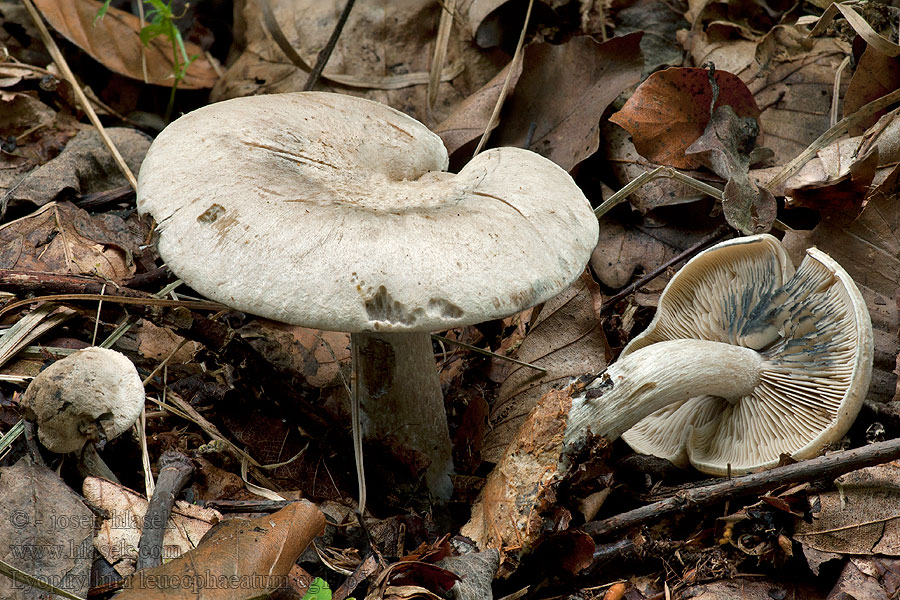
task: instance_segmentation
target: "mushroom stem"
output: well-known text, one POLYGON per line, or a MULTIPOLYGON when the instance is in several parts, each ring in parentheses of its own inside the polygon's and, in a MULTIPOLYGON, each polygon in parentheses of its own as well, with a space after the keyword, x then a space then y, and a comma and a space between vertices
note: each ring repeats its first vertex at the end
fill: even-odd
POLYGON ((426 481, 433 495, 448 500, 453 488, 448 475, 452 470, 452 453, 445 408, 438 373, 435 366, 430 333, 378 333, 364 332, 351 334, 351 343, 357 345, 360 358, 358 377, 361 404, 364 415, 364 431, 368 439, 387 440, 418 452, 430 459, 426 481))
POLYGON ((589 433, 611 440, 616 439, 646 416, 670 404, 703 395, 719 396, 732 402, 750 395, 758 383, 765 360, 759 353, 752 349, 719 342, 691 339, 681 339, 655 343, 632 353, 613 364, 581 393, 573 399, 564 441, 569 444, 581 442, 589 433))

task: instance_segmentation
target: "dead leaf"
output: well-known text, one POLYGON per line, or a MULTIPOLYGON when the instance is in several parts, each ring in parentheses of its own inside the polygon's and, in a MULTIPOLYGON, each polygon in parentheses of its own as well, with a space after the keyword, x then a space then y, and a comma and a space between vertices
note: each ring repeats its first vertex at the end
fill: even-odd
POLYGON ((499 564, 499 553, 495 550, 491 549, 480 552, 456 556, 447 557, 439 561, 437 565, 459 576, 452 592, 456 600, 480 600, 491 597, 492 593, 491 585, 499 564))
POLYGON ((824 492, 810 497, 809 502, 814 509, 811 524, 797 518, 794 537, 799 543, 822 552, 862 555, 877 554, 891 556, 900 556, 900 519, 900 466, 894 462, 864 469, 841 476, 836 482, 837 491, 824 492))
MULTIPOLYGON (((653 74, 640 85, 622 109, 611 116, 610 121, 624 128, 632 135, 635 147, 642 156, 655 163, 683 169, 696 169, 702 164, 698 159, 685 155, 685 150, 702 135, 709 121, 713 94, 709 79, 709 70, 696 68, 670 68, 653 74)), ((716 106, 727 105, 732 107, 738 116, 759 118, 760 112, 749 90, 735 75, 716 69, 715 78, 720 90, 716 106)))
POLYGON ((590 265, 602 284, 614 290, 620 289, 630 282, 635 272, 639 267, 648 272, 676 255, 679 251, 639 229, 627 229, 619 224, 606 219, 601 224, 599 241, 591 256, 590 265))
POLYGON ((245 339, 272 364, 288 372, 296 372, 301 374, 312 387, 325 387, 341 385, 340 371, 342 366, 350 366, 349 333, 330 332, 289 325, 259 318, 255 318, 239 330, 240 335, 245 339))
MULTIPOLYGON (((54 0, 34 0, 37 7, 53 28, 96 60, 114 72, 134 79, 143 80, 142 51, 146 57, 148 83, 170 87, 173 83, 173 52, 171 43, 164 35, 153 39, 147 48, 142 45, 139 34, 141 27, 138 17, 111 6, 105 17, 95 23, 93 22, 102 3, 96 0, 70 0, 66 2, 58 2, 54 0)), ((179 84, 179 88, 190 89, 211 88, 219 77, 199 47, 185 40, 185 48, 189 57, 197 57, 187 69, 185 77, 179 84)))
MULTIPOLYGON (((677 32, 688 28, 688 24, 679 12, 675 10, 664 0, 630 0, 627 4, 615 12, 615 33, 618 38, 634 32, 643 32, 640 47, 644 62, 642 78, 662 68, 672 66, 682 66, 684 59, 684 52, 677 36, 677 32)), ((585 31, 601 40, 599 22, 596 32, 585 31)), ((601 12, 601 2, 594 2, 596 12, 601 12)), ((584 12, 581 24, 584 28, 584 12)))
POLYGON ((314 538, 324 530, 325 517, 314 504, 302 500, 290 504, 277 512, 254 519, 233 519, 222 522, 205 536, 196 548, 158 567, 138 571, 128 579, 124 590, 116 596, 121 600, 178 600, 183 599, 220 600, 241 600, 266 594, 291 585, 288 576, 295 561, 314 538))
POLYGON ((143 320, 138 324, 134 334, 138 347, 138 351, 143 358, 155 361, 167 360, 167 364, 188 364, 202 347, 199 343, 189 341, 182 346, 185 339, 174 333, 171 329, 157 326, 147 320, 143 320))
POLYGON ((482 452, 483 460, 497 462, 538 400, 550 389, 572 377, 589 373, 599 373, 606 366, 610 351, 596 311, 601 303, 599 287, 586 272, 571 286, 544 305, 527 336, 513 356, 519 360, 547 369, 544 374, 516 364, 501 385, 491 410, 490 421, 491 428, 486 435, 482 452))
MULTIPOLYGON (((144 497, 121 485, 95 477, 87 477, 82 484, 82 492, 87 500, 106 511, 110 516, 102 520, 93 542, 96 549, 122 577, 134 572, 143 520, 149 504, 144 497)), ((223 517, 216 511, 177 500, 167 523, 162 548, 163 560, 168 561, 196 547, 208 530, 223 517)))
POLYGON ((707 168, 726 180, 722 201, 723 211, 727 221, 731 226, 747 235, 768 232, 776 219, 777 207, 774 196, 766 189, 757 186, 749 177, 749 167, 757 150, 755 144, 759 129, 757 122, 754 118, 737 116, 731 106, 724 105, 716 107, 704 133, 684 151, 687 157, 698 157, 707 168))
POLYGON ((795 157, 831 126, 830 117, 835 72, 843 59, 849 52, 849 45, 835 38, 807 38, 804 31, 794 26, 778 24, 757 45, 755 67, 742 75, 758 105, 764 108, 758 119, 762 135, 759 144, 773 150, 779 164, 785 164, 795 157))
MULTIPOLYGON (((868 46, 860 58, 855 71, 850 81, 843 99, 843 116, 846 117, 854 113, 864 105, 888 93, 900 88, 900 58, 886 56, 868 46)), ((859 135, 878 120, 885 112, 881 111, 866 122, 862 123, 850 130, 850 135, 859 135)))
POLYGON ((845 564, 838 579, 827 599, 860 600, 891 600, 897 596, 897 580, 900 575, 900 564, 897 560, 878 557, 867 558, 863 557, 851 557, 845 564))
POLYGON ((642 33, 638 32, 599 43, 586 36, 573 38, 564 44, 535 43, 525 49, 523 73, 501 112, 501 123, 491 140, 492 145, 525 147, 534 124, 528 148, 550 159, 569 172, 599 147, 599 123, 604 110, 621 92, 639 81, 643 63, 640 47, 642 33))
MULTIPOLYGON (((94 516, 77 495, 48 467, 34 465, 28 458, 20 460, 10 467, 0 467, 0 537, 4 542, 0 559, 29 574, 85 599, 89 588, 93 550, 91 544, 93 534, 94 516)), ((5 577, 0 577, 0 597, 12 599, 36 598, 44 594, 5 577)))
POLYGON ((0 226, 0 269, 21 269, 69 274, 87 274, 98 275, 114 281, 120 281, 132 275, 135 269, 130 260, 129 249, 134 242, 116 233, 113 227, 126 229, 122 219, 113 215, 100 215, 92 217, 82 210, 69 203, 50 203, 30 215, 0 226))
POLYGON ((786 187, 785 192, 789 197, 785 205, 790 208, 805 207, 818 211, 822 218, 833 221, 836 226, 847 225, 859 215, 870 189, 879 162, 878 147, 875 146, 865 155, 852 162, 846 172, 837 178, 808 184, 795 188, 786 187))
MULTIPOLYGON (((68 142, 59 155, 31 171, 18 180, 2 198, 2 205, 14 207, 25 202, 39 206, 58 199, 70 199, 75 196, 104 191, 129 184, 117 166, 108 149, 95 129, 88 129, 80 132, 68 142)), ((113 127, 105 130, 119 150, 132 172, 137 173, 151 142, 148 136, 134 129, 113 127)))
MULTIPOLYGON (((429 110, 426 95, 434 40, 442 7, 432 0, 408 0, 401 3, 374 4, 360 3, 354 6, 328 62, 320 87, 339 85, 326 78, 340 76, 342 81, 353 83, 352 89, 341 85, 335 91, 351 92, 394 107, 429 125, 435 124, 448 117, 459 103, 492 78, 500 68, 469 42, 469 33, 455 23, 448 46, 444 78, 438 89, 437 101, 433 110, 429 110)), ((230 66, 212 92, 212 101, 257 94, 301 91, 310 73, 292 62, 272 39, 257 2, 244 0, 241 15, 246 26, 241 44, 246 49, 230 66)), ((325 45, 345 4, 344 0, 268 0, 277 23, 290 45, 307 65, 315 64, 319 52, 325 45)))
POLYGON ((772 600, 776 598, 802 598, 806 600, 825 600, 825 595, 818 590, 816 586, 803 582, 783 582, 780 577, 776 580, 770 580, 763 578, 736 577, 732 579, 720 580, 691 585, 682 588, 672 596, 674 600, 707 600, 738 599, 745 600, 772 600))
MULTIPOLYGON (((432 130, 441 137, 451 158, 451 167, 455 163, 465 164, 471 157, 474 147, 473 145, 463 157, 453 155, 482 136, 489 123, 512 63, 511 61, 487 83, 468 97, 461 101, 453 112, 432 130)), ((510 89, 514 89, 522 70, 522 61, 516 61, 514 71, 510 79, 510 89)), ((492 131, 499 124, 499 120, 493 124, 492 131)))

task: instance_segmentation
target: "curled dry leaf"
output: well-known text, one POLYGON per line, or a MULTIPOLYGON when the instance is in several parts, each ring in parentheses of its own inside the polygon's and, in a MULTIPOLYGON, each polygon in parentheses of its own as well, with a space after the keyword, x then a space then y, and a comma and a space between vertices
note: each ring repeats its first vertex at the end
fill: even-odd
MULTIPOLYGON (((171 43, 163 35, 152 40, 148 47, 143 47, 140 38, 141 25, 138 17, 111 6, 105 17, 93 23, 102 3, 95 0, 70 0, 66 2, 51 0, 34 0, 35 4, 53 28, 92 57, 115 73, 135 79, 143 80, 142 53, 146 56, 147 76, 148 83, 170 87, 173 82, 173 56, 171 43)), ((179 83, 179 87, 189 89, 211 88, 217 80, 217 74, 199 46, 185 41, 186 51, 189 57, 197 56, 188 68, 184 79, 179 83)))
MULTIPOLYGON (((653 74, 640 85, 622 109, 611 116, 609 120, 627 130, 632 135, 635 147, 642 156, 655 163, 683 169, 696 169, 702 164, 700 160, 685 154, 686 149, 701 136, 710 120, 713 94, 709 79, 709 70, 696 68, 671 68, 653 74)), ((720 91, 715 106, 730 105, 738 116, 759 118, 760 112, 747 86, 735 76, 723 71, 715 70, 715 79, 720 91)))
POLYGON ((161 566, 140 571, 131 576, 122 592, 116 596, 121 600, 169 600, 197 598, 208 600, 239 600, 261 596, 291 585, 288 576, 296 560, 314 538, 323 531, 325 522, 324 514, 313 504, 306 500, 292 503, 275 513, 252 519, 233 519, 222 522, 207 533, 196 548, 161 566))
POLYGON ((599 43, 587 36, 573 38, 564 44, 531 44, 525 51, 523 72, 505 105, 500 124, 492 139, 493 145, 526 147, 552 160, 567 171, 595 152, 599 145, 599 122, 607 106, 623 91, 639 81, 643 65, 640 43, 642 33, 637 32, 599 43))
MULTIPOLYGON (((893 91, 900 88, 900 57, 893 57, 887 56, 868 46, 860 58, 843 98, 843 113, 844 117, 851 115, 864 105, 893 91)), ((885 111, 881 111, 864 123, 850 129, 850 135, 859 135, 880 118, 885 111)))
POLYGON ((731 226, 748 235, 769 231, 776 217, 777 207, 775 199, 771 192, 756 185, 749 177, 749 167, 756 151, 755 144, 759 126, 754 118, 737 116, 731 106, 722 105, 716 107, 704 133, 686 149, 686 156, 699 158, 705 166, 726 180, 722 201, 723 211, 727 221, 731 226))
MULTIPOLYGON (((122 576, 130 575, 134 570, 142 528, 141 524, 149 504, 143 496, 121 485, 95 477, 87 477, 82 484, 82 492, 88 501, 107 512, 109 517, 102 520, 94 540, 94 547, 113 567, 122 576)), ((222 518, 216 510, 201 507, 178 500, 173 508, 163 537, 162 558, 167 561, 195 548, 207 531, 222 518)))
POLYGON ((482 454, 484 460, 497 462, 531 410, 545 392, 572 377, 587 373, 599 373, 606 365, 610 351, 599 320, 598 310, 602 301, 599 287, 586 272, 569 288, 545 304, 526 337, 515 353, 516 359, 547 369, 543 374, 527 367, 515 365, 501 385, 490 415, 491 428, 485 438, 482 454))

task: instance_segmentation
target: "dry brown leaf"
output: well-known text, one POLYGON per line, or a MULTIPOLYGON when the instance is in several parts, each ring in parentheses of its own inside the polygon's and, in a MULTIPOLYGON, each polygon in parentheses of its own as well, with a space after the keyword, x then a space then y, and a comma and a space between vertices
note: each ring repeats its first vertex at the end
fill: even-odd
MULTIPOLYGON (((333 90, 358 95, 390 105, 432 126, 446 118, 461 101, 492 78, 499 68, 469 42, 469 35, 459 26, 453 26, 445 63, 445 75, 438 89, 437 101, 432 111, 428 109, 426 96, 433 45, 441 10, 440 4, 431 0, 407 0, 403 2, 357 3, 351 12, 328 62, 324 75, 331 78, 339 76, 355 83, 351 89, 323 78, 319 87, 336 86, 333 90), (450 82, 446 76, 457 73, 450 82)), ((310 73, 292 62, 272 39, 256 0, 242 0, 234 5, 246 25, 243 38, 236 41, 246 49, 230 66, 211 94, 213 101, 256 94, 301 91, 310 73)), ((278 26, 298 56, 308 65, 315 64, 319 52, 325 45, 345 4, 344 0, 268 0, 278 26)))
POLYGON ((135 268, 130 259, 129 250, 137 245, 122 232, 127 229, 121 218, 113 215, 99 215, 93 216, 69 203, 49 203, 30 215, 0 226, 0 269, 22 269, 69 274, 84 274, 97 275, 109 280, 120 281, 134 274, 135 268))
MULTIPOLYGON (((671 68, 653 74, 640 85, 621 110, 611 116, 609 120, 630 132, 636 148, 640 154, 652 162, 684 169, 697 169, 702 163, 697 158, 685 155, 685 150, 702 135, 710 120, 713 95, 709 79, 709 70, 696 68, 671 68)), ((715 78, 720 90, 715 106, 730 105, 738 116, 757 118, 761 114, 750 92, 741 80, 727 72, 715 70, 715 78)))
POLYGON ((759 119, 762 137, 758 144, 772 149, 779 164, 785 164, 795 157, 831 126, 830 116, 835 74, 842 60, 850 52, 847 44, 834 38, 808 39, 803 31, 789 25, 777 25, 766 35, 757 47, 755 68, 742 75, 759 106, 764 107, 759 119))
POLYGON ((295 561, 312 540, 324 530, 325 516, 315 505, 305 500, 292 503, 275 513, 254 519, 233 519, 222 522, 205 536, 196 548, 161 566, 136 572, 128 579, 124 590, 116 596, 120 600, 242 600, 263 595, 280 588, 290 587, 289 574, 295 561))
POLYGON ((601 224, 599 241, 592 254, 590 262, 591 269, 596 273, 602 284, 614 290, 622 288, 630 282, 635 271, 640 266, 645 272, 649 271, 675 256, 679 251, 639 229, 627 228, 606 219, 601 224))
POLYGON ((876 146, 863 156, 859 157, 850 164, 846 171, 837 177, 805 184, 799 187, 786 187, 785 192, 789 197, 786 204, 789 208, 804 207, 817 210, 823 219, 832 221, 835 226, 847 225, 858 216, 870 190, 870 186, 875 176, 879 161, 878 147, 876 146))
MULTIPOLYGON (((94 538, 94 546, 122 577, 134 573, 134 565, 137 557, 143 519, 149 504, 144 497, 121 485, 95 477, 87 477, 82 484, 82 492, 88 501, 107 512, 109 516, 102 520, 94 538)), ((164 562, 174 558, 195 547, 207 531, 222 518, 216 510, 201 507, 178 500, 174 506, 165 530, 161 552, 164 562)))
POLYGON ((836 481, 837 491, 827 491, 810 498, 810 506, 814 507, 811 523, 797 518, 794 536, 796 541, 820 551, 844 554, 866 555, 877 554, 900 557, 900 465, 894 462, 858 470, 839 477, 836 481))
MULTIPOLYGON (((510 66, 514 63, 510 62, 486 84, 461 102, 450 115, 433 129, 441 138, 451 157, 451 164, 460 161, 462 165, 469 160, 474 149, 473 144, 466 156, 455 157, 454 153, 462 149, 464 154, 465 147, 481 137, 488 125, 501 92, 505 84, 510 66)), ((514 88, 522 71, 522 61, 515 61, 513 74, 510 78, 510 89, 514 88)), ((493 123, 492 130, 500 123, 493 123)))
MULTIPOLYGON (((15 567, 84 599, 90 584, 94 516, 77 495, 48 467, 35 465, 25 457, 12 466, 0 468, 0 537, 3 541, 2 559, 15 567)), ((19 584, 5 576, 0 578, 0 597, 9 599, 50 597, 38 591, 19 584)))
MULTIPOLYGON (((142 45, 139 34, 141 27, 139 17, 110 6, 105 18, 93 23, 102 2, 95 0, 70 0, 63 2, 52 0, 34 0, 35 4, 53 28, 96 60, 114 72, 135 79, 143 80, 142 49, 146 57, 148 83, 165 86, 173 85, 173 56, 171 43, 163 35, 151 41, 148 48, 142 45)), ((192 89, 211 88, 219 77, 199 47, 189 42, 184 42, 188 57, 197 56, 188 68, 185 77, 179 84, 179 88, 192 89)))
POLYGON ((567 171, 598 150, 599 142, 599 121, 607 106, 623 91, 639 81, 643 65, 640 43, 642 34, 638 32, 599 43, 587 36, 573 38, 564 44, 535 43, 525 49, 523 71, 501 114, 501 123, 491 140, 492 145, 525 147, 534 123, 528 148, 552 160, 567 171))
MULTIPOLYGON (((92 128, 81 131, 68 142, 59 155, 31 171, 18 180, 2 198, 3 204, 11 207, 21 204, 31 204, 40 206, 57 199, 68 199, 73 196, 102 192, 128 184, 98 132, 92 128)), ((118 149, 131 170, 136 174, 151 143, 150 137, 132 128, 113 127, 107 129, 106 133, 118 149)))
POLYGON ((599 320, 598 309, 602 301, 599 287, 586 272, 569 288, 545 304, 527 336, 513 356, 519 360, 547 369, 544 374, 516 364, 501 385, 491 411, 490 420, 491 427, 486 436, 482 452, 483 460, 497 462, 529 413, 544 393, 572 377, 590 373, 599 373, 606 365, 610 351, 599 320))
MULTIPOLYGON (((861 56, 846 91, 843 101, 843 113, 844 117, 851 115, 864 105, 888 93, 900 88, 900 58, 886 56, 868 46, 861 56)), ((878 120, 884 114, 884 110, 867 121, 850 130, 850 135, 859 135, 878 120)))

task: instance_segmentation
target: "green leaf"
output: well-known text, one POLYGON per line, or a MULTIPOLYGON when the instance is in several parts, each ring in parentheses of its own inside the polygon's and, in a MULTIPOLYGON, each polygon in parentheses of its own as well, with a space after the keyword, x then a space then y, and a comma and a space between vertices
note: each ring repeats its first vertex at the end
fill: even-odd
POLYGON ((98 21, 104 17, 108 10, 110 6, 112 0, 105 0, 101 7, 98 10, 91 25, 95 25, 98 21))
POLYGON ((331 600, 332 594, 329 586, 326 581, 317 577, 310 585, 302 600, 331 600))

